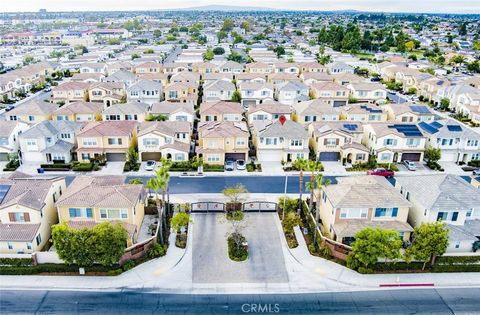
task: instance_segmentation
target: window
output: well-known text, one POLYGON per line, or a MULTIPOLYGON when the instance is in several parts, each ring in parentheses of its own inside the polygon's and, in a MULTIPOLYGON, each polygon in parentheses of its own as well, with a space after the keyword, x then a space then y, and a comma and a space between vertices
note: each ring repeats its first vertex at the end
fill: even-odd
POLYGON ((12 243, 8 242, 8 249, 11 250, 13 249, 13 247, 12 243))
POLYGON ((335 146, 337 143, 337 139, 333 138, 328 138, 327 140, 326 138, 326 142, 325 140, 327 146, 335 146))
POLYGON ((455 248, 459 248, 460 247, 460 243, 461 242, 457 241, 455 243, 455 248))
POLYGON ((28 118, 29 121, 34 121, 35 120, 35 116, 31 115, 29 115, 28 118))
POLYGON ((88 146, 92 146, 97 145, 97 142, 95 138, 87 138, 83 139, 83 145, 88 146))
POLYGON ((78 208, 69 208, 69 214, 70 218, 92 218, 93 216, 92 209, 90 208, 84 208, 86 209, 78 208))
POLYGON ((453 222, 457 221, 458 217, 458 212, 453 212, 451 221, 455 221, 453 222))
POLYGON ((176 161, 182 161, 186 160, 184 158, 184 154, 182 153, 176 153, 175 156, 174 155, 176 161))
POLYGON ((30 216, 28 212, 12 212, 10 213, 9 214, 9 220, 12 222, 30 222, 30 216))
POLYGON ((71 134, 67 133, 61 133, 60 136, 61 139, 69 139, 71 138, 71 134))
POLYGON ((391 157, 391 154, 389 153, 382 153, 380 157, 381 160, 384 161, 389 161, 391 157))
POLYGON ((159 144, 159 140, 155 138, 144 138, 143 141, 143 145, 148 146, 158 146, 159 144))
POLYGON ((211 155, 207 155, 207 161, 210 162, 219 162, 220 160, 220 156, 216 154, 209 154, 211 155))
POLYGON ((365 154, 356 154, 356 158, 357 162, 359 160, 365 160, 366 156, 365 154))
POLYGON ((418 146, 420 143, 420 139, 416 138, 408 138, 406 142, 408 146, 418 146))
POLYGON ((397 217, 398 213, 398 208, 376 208, 375 211, 375 217, 397 217))
POLYGON ((122 145, 122 138, 108 138, 108 144, 111 145, 122 145))
POLYGON ((356 219, 367 218, 368 213, 368 209, 360 208, 342 208, 340 211, 340 218, 352 219, 356 219))
POLYGON ((474 208, 470 209, 466 212, 466 217, 469 218, 471 217, 473 212, 473 209, 474 208))
POLYGON ((448 217, 448 212, 438 212, 437 219, 437 221, 446 221, 448 217))
POLYGON ((397 140, 395 139, 384 139, 384 145, 387 146, 395 145, 397 144, 397 140))
POLYGON ((236 143, 238 146, 242 146, 245 145, 245 138, 237 138, 236 143))
POLYGON ((103 219, 127 219, 128 217, 128 211, 125 209, 100 209, 100 217, 103 219))
POLYGON ((89 160, 90 157, 88 153, 82 153, 82 160, 89 160))
POLYGON ((26 245, 27 249, 31 250, 32 248, 32 244, 29 242, 27 242, 26 245))
POLYGON ((291 142, 291 146, 303 146, 303 140, 299 139, 292 139, 291 142))
POLYGON ((36 237, 36 242, 37 246, 41 244, 42 241, 41 234, 38 234, 36 237))

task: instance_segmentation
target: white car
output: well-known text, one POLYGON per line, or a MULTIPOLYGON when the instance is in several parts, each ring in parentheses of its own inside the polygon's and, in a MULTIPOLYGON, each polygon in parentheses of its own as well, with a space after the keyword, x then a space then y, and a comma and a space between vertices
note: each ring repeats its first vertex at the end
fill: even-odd
POLYGON ((415 171, 416 169, 416 165, 413 161, 405 160, 404 159, 403 163, 406 167, 407 169, 411 171, 415 171))
POLYGON ((244 170, 246 169, 246 165, 245 160, 239 159, 241 160, 237 160, 236 162, 236 166, 237 170, 244 170))
POLYGON ((153 171, 155 169, 156 165, 156 161, 150 160, 148 160, 146 164, 145 169, 147 171, 153 171))

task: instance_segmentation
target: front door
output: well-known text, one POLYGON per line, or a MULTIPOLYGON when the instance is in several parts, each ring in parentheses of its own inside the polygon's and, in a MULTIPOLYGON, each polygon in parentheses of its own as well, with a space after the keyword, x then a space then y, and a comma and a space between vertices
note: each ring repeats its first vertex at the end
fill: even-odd
POLYGON ((50 153, 48 153, 47 152, 46 157, 47 162, 51 162, 52 160, 52 158, 50 153))

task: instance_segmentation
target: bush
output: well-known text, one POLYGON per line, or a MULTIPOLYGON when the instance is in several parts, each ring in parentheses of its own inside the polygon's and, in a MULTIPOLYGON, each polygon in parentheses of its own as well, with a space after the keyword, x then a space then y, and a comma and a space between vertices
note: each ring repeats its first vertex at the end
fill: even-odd
POLYGON ((444 171, 444 170, 441 166, 441 165, 436 162, 430 161, 426 163, 429 168, 433 170, 444 171))
POLYGON ((433 272, 480 272, 480 265, 435 265, 432 269, 433 272))
POLYGON ((93 163, 80 163, 76 164, 73 164, 72 169, 73 171, 88 172, 92 171, 93 169, 93 163))
POLYGON ((441 256, 436 259, 436 263, 439 264, 480 264, 480 256, 441 256))
POLYGON ((164 256, 166 252, 166 247, 161 245, 157 243, 154 243, 149 249, 146 254, 149 259, 151 259, 159 257, 164 256))
POLYGON ((28 258, 0 258, 0 266, 31 266, 33 262, 32 259, 28 258))
MULTIPOLYGON (((54 264, 49 263, 47 264, 41 264, 33 266, 20 266, 0 267, 0 275, 30 275, 42 273, 78 273, 79 269, 78 265, 54 264)), ((107 267, 100 265, 94 265, 86 268, 85 269, 86 272, 108 272, 114 269, 119 269, 118 264, 111 267, 107 267)))
POLYGON ((467 165, 475 167, 480 167, 480 160, 473 160, 467 163, 469 164, 467 165))
POLYGON ((127 271, 135 267, 136 264, 135 263, 133 260, 128 260, 127 263, 126 261, 122 267, 123 271, 127 271))
MULTIPOLYGON (((246 246, 242 246, 238 247, 236 245, 233 237, 229 236, 227 242, 228 240, 228 250, 229 258, 234 261, 239 261, 237 262, 245 261, 248 257, 248 251, 246 246)), ((246 240, 245 237, 242 236, 243 242, 247 241, 246 240)))
POLYGON ((109 276, 116 276, 120 275, 123 271, 123 270, 119 268, 120 269, 116 269, 108 271, 107 274, 109 276))
POLYGON ((362 274, 369 274, 373 273, 373 270, 369 268, 361 267, 359 267, 358 272, 362 274))
POLYGON ((386 169, 390 168, 391 170, 396 172, 399 171, 398 167, 396 167, 398 166, 392 163, 379 163, 378 166, 380 168, 388 168, 386 169))
POLYGON ((234 220, 239 221, 243 220, 244 216, 244 215, 243 211, 238 211, 239 210, 235 211, 228 211, 226 215, 227 219, 230 220, 234 220))
POLYGON ((204 164, 203 167, 203 171, 206 172, 224 172, 224 166, 222 165, 214 165, 204 164))

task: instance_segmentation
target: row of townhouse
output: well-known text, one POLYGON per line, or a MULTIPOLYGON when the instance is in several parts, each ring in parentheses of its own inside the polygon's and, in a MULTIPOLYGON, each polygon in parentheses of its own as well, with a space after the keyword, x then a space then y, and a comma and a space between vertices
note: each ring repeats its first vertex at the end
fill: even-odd
POLYGON ((82 176, 76 177, 67 189, 64 177, 37 178, 19 172, 15 172, 0 180, 0 253, 17 254, 30 254, 35 252, 49 249, 52 225, 62 222, 75 229, 90 228, 105 221, 122 224, 128 233, 127 247, 141 240, 140 230, 144 217, 144 210, 146 195, 143 185, 137 185, 125 184, 125 177, 119 176, 106 176, 102 177, 82 176))
POLYGON ((320 211, 317 218, 323 232, 334 240, 349 246, 355 239, 355 234, 366 228, 379 228, 397 231, 401 240, 407 245, 413 238, 413 228, 425 223, 440 221, 445 222, 449 230, 449 243, 446 254, 471 253, 475 245, 480 242, 480 200, 478 196, 478 189, 468 183, 459 176, 444 174, 428 175, 398 177, 393 187, 385 178, 374 176, 360 176, 339 178, 336 183, 323 188, 316 196, 316 203, 320 211))

